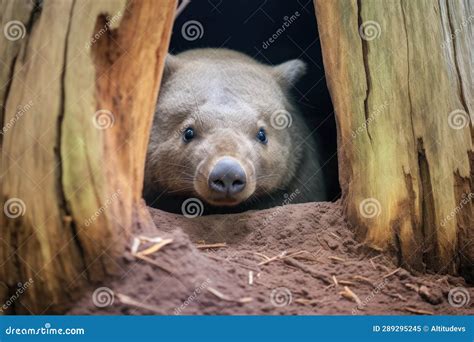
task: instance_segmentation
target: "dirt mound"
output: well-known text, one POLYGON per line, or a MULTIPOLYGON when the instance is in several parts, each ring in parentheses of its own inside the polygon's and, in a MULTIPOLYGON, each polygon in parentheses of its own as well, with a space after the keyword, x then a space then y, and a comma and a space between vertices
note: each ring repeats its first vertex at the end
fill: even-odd
POLYGON ((69 314, 305 314, 404 314, 417 313, 450 314, 472 314, 474 306, 470 298, 474 298, 474 289, 466 285, 462 278, 432 274, 416 275, 396 266, 396 260, 389 255, 368 249, 356 241, 353 233, 344 220, 340 203, 307 203, 239 214, 190 218, 150 209, 157 227, 156 232, 136 232, 136 235, 158 236, 172 239, 171 243, 146 256, 149 260, 140 260, 129 254, 124 256, 126 266, 123 276, 104 286, 112 289, 114 300, 96 306, 100 290, 92 289, 69 314), (215 248, 204 248, 209 244, 217 244, 215 248))

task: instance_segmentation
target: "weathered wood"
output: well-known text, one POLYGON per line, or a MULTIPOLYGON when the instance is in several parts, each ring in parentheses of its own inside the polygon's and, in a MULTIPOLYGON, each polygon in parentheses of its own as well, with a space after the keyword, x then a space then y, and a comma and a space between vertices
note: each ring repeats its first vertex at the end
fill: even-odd
POLYGON ((338 133, 340 180, 348 220, 356 228, 360 238, 373 246, 386 249, 391 246, 399 250, 401 263, 421 270, 427 267, 442 272, 455 272, 460 270, 473 280, 474 248, 474 232, 472 199, 473 173, 473 54, 472 50, 474 10, 470 1, 421 0, 415 1, 377 1, 315 0, 315 5, 327 79, 336 114, 338 133))
MULTIPOLYGON (((4 35, 0 37, 2 121, 7 130, 2 132, 1 199, 5 207, 5 215, 1 215, 0 258, 0 287, 14 291, 16 284, 32 278, 34 282, 10 310, 38 313, 63 311, 66 302, 78 296, 85 285, 102 280, 119 269, 118 258, 128 241, 128 234, 134 226, 153 224, 141 201, 145 152, 164 61, 169 43, 176 1, 133 1, 117 0, 103 1, 45 0, 41 8, 33 8, 33 2, 9 1, 2 2, 2 28, 13 20, 18 20, 20 29, 25 29, 23 38, 13 40, 4 35)), ((0 302, 5 302, 4 290, 0 295, 0 302)))

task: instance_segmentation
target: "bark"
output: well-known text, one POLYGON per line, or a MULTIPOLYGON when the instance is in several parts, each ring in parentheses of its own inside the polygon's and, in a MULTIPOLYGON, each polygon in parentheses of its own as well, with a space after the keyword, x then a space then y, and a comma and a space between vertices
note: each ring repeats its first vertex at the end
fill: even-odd
POLYGON ((94 284, 120 271, 120 256, 129 242, 130 233, 136 226, 153 224, 141 200, 146 147, 164 62, 168 48, 176 2, 167 0, 145 1, 45 0, 39 8, 31 1, 2 1, 1 15, 2 27, 15 20, 20 33, 19 38, 12 32, 1 36, 0 94, 2 130, 1 141, 1 201, 5 214, 1 215, 0 254, 0 302, 4 303, 16 290, 19 283, 31 282, 31 286, 7 310, 19 312, 60 312, 90 284, 94 284))
POLYGON ((471 1, 422 0, 418 1, 353 1, 339 0, 333 1, 315 0, 315 5, 328 85, 335 109, 338 131, 340 181, 348 220, 356 228, 359 237, 375 248, 395 248, 399 253, 400 263, 418 270, 428 268, 441 272, 455 273, 459 271, 472 280, 474 259, 473 190, 473 54, 472 50, 474 14, 471 1))

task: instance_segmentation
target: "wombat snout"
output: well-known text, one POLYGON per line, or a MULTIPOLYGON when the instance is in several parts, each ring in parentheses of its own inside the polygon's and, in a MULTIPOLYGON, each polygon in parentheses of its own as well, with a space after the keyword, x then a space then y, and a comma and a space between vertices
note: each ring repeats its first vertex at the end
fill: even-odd
POLYGON ((238 161, 227 157, 220 159, 213 168, 209 175, 208 182, 210 190, 217 193, 231 197, 239 193, 245 189, 246 183, 246 175, 244 170, 238 161))

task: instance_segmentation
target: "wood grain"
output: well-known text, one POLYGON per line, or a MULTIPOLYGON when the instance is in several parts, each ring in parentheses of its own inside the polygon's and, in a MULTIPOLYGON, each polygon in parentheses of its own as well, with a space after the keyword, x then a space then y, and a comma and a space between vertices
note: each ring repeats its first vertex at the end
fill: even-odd
POLYGON ((359 237, 374 247, 386 249, 393 248, 398 251, 401 264, 420 270, 428 268, 443 272, 455 273, 460 270, 473 280, 474 247, 474 233, 472 200, 462 205, 463 199, 473 193, 473 129, 471 120, 473 116, 472 33, 473 9, 468 0, 462 1, 425 0, 415 1, 332 1, 316 0, 315 4, 327 80, 335 110, 338 130, 339 172, 344 201, 349 222, 355 227, 359 237), (456 129, 452 127, 453 112, 462 115, 463 125, 456 129), (359 32, 361 27, 372 30, 359 32), (376 212, 364 211, 375 207, 376 212))
POLYGON ((15 19, 23 22, 27 30, 24 38, 14 42, 2 39, 1 57, 5 64, 1 69, 0 80, 7 90, 0 93, 4 107, 2 114, 3 123, 9 122, 27 104, 32 103, 29 108, 2 137, 2 202, 18 197, 25 205, 24 215, 17 218, 2 216, 2 230, 0 258, 0 280, 12 293, 18 283, 33 279, 34 283, 10 309, 19 312, 60 312, 67 308, 63 305, 75 298, 90 284, 95 284, 120 270, 119 257, 129 241, 129 233, 135 225, 153 225, 141 202, 144 163, 149 131, 174 18, 176 1, 101 1, 45 0, 41 9, 26 7, 17 2, 2 2, 2 24, 15 19))

